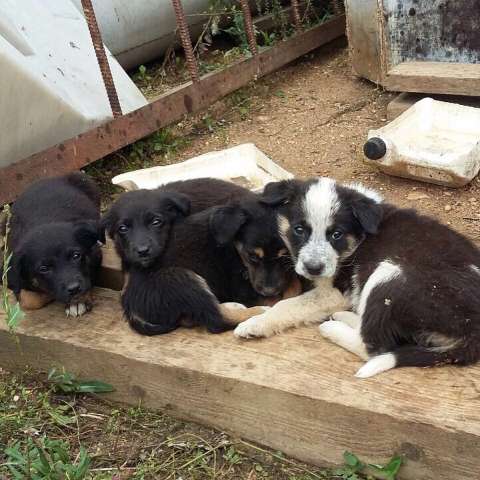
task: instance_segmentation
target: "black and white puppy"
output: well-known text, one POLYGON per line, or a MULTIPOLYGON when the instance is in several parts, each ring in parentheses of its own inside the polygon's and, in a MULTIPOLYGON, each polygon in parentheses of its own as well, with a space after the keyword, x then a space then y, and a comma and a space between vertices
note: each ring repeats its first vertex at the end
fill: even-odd
POLYGON ((336 286, 350 299, 354 311, 340 311, 332 315, 332 319, 319 326, 322 335, 368 361, 356 374, 361 378, 369 377, 395 367, 410 366, 426 367, 444 364, 467 365, 478 361, 480 354, 480 250, 465 237, 431 218, 417 214, 414 210, 400 209, 384 203, 377 193, 357 184, 341 185, 329 178, 321 178, 305 182, 290 182, 273 184, 266 190, 266 201, 278 203, 283 225, 282 230, 296 263, 296 272, 311 278, 333 278, 336 286))
POLYGON ((8 284, 25 310, 37 309, 54 300, 61 302, 66 305, 66 313, 70 316, 81 316, 92 308, 90 293, 101 262, 100 242, 104 242, 104 236, 100 227, 100 194, 95 184, 84 173, 73 173, 64 176, 40 180, 29 187, 17 200, 13 205, 8 246, 13 255, 8 276, 8 284))

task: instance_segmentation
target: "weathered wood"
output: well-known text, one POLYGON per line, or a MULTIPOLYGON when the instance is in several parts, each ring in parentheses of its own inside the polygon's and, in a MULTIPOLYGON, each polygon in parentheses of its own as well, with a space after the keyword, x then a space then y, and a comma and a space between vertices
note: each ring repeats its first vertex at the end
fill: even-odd
POLYGON ((406 454, 407 462, 399 478, 415 480, 462 480, 478 478, 478 454, 480 450, 480 411, 479 406, 480 368, 401 369, 388 372, 368 380, 358 380, 352 376, 360 365, 357 358, 322 339, 315 328, 302 328, 267 340, 242 342, 230 334, 210 335, 200 330, 178 330, 168 335, 150 338, 140 336, 131 331, 122 319, 117 293, 97 290, 94 312, 79 319, 66 319, 61 305, 53 305, 28 315, 21 325, 18 335, 22 353, 18 352, 17 344, 4 329, 4 318, 0 316, 0 366, 9 369, 22 369, 26 364, 45 370, 56 364, 83 377, 102 379, 113 384, 117 390, 111 396, 112 400, 158 409, 227 431, 286 453, 303 461, 322 465, 340 462, 343 451, 348 449, 371 461, 384 461, 394 452, 406 454))
POLYGON ((480 87, 477 73, 470 78, 470 71, 479 67, 480 57, 480 0, 430 0, 426 1, 410 0, 346 0, 347 26, 352 63, 357 74, 381 84, 389 90, 400 91, 469 95, 479 95, 480 87), (435 78, 433 91, 425 82, 425 76, 417 72, 403 71, 397 73, 396 69, 401 65, 420 64, 422 69, 435 62, 443 66, 425 74, 435 78), (389 78, 390 73, 396 78, 389 78))
POLYGON ((385 83, 386 88, 393 91, 439 94, 447 94, 473 96, 480 96, 480 64, 460 64, 440 62, 404 62, 392 68, 388 71, 385 83))
POLYGON ((387 119, 390 121, 396 118, 421 99, 428 97, 434 98, 436 100, 468 106, 480 108, 480 98, 475 97, 440 95, 417 94, 413 93, 402 93, 393 99, 387 106, 387 119))
POLYGON ((111 289, 118 291, 122 289, 124 281, 120 257, 116 253, 112 240, 108 237, 106 244, 102 249, 102 264, 97 282, 98 286, 111 289))
POLYGON ((356 0, 346 0, 345 3, 347 20, 346 25, 349 47, 350 58, 354 72, 359 76, 366 78, 376 83, 381 83, 382 75, 382 70, 380 54, 380 25, 377 20, 378 6, 378 0, 363 0, 361 3, 356 0))

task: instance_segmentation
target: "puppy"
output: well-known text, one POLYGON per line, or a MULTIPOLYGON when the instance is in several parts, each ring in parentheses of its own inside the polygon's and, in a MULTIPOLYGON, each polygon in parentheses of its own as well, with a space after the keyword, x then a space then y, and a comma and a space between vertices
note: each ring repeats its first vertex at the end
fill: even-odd
POLYGON ((161 186, 158 190, 175 192, 186 195, 190 203, 190 214, 194 214, 212 207, 224 205, 230 202, 259 198, 256 194, 251 191, 232 182, 213 178, 197 178, 195 179, 172 182, 161 186))
POLYGON ((100 194, 94 183, 84 173, 73 173, 65 176, 40 180, 28 188, 13 205, 8 246, 13 255, 8 275, 8 284, 25 310, 37 309, 54 300, 66 305, 65 311, 68 316, 81 316, 92 308, 90 293, 97 271, 101 263, 101 252, 99 243, 104 241, 99 222, 100 218, 100 194))
POLYGON ((296 272, 313 279, 333 279, 335 284, 351 301, 353 311, 340 311, 332 315, 332 319, 319 327, 322 335, 368 362, 356 373, 359 378, 369 377, 395 367, 410 366, 426 367, 444 364, 467 365, 478 361, 480 353, 480 251, 468 239, 433 219, 419 214, 412 210, 400 209, 384 203, 377 193, 357 184, 341 185, 328 178, 320 178, 306 182, 283 182, 270 185, 265 194, 266 201, 278 205, 284 235, 294 258, 296 272))
MULTIPOLYGON (((131 326, 141 333, 153 335, 168 332, 180 326, 190 326, 205 325, 210 333, 218 333, 233 328, 236 324, 254 314, 260 313, 264 309, 237 309, 232 315, 225 311, 228 306, 219 306, 215 290, 212 294, 210 282, 213 278, 217 279, 217 259, 202 247, 209 237, 209 210, 183 219, 189 213, 190 205, 188 197, 182 194, 160 190, 138 190, 123 194, 114 204, 104 218, 103 223, 115 245, 128 279, 122 295, 122 303, 125 314, 131 326)), ((221 284, 229 284, 228 276, 223 276, 221 284)), ((224 295, 218 295, 220 301, 229 301, 224 295)))

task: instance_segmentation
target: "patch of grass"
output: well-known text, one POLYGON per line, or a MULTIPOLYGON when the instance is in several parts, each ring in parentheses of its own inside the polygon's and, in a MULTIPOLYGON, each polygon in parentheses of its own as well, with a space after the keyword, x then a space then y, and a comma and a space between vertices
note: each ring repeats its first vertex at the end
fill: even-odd
MULTIPOLYGON (((36 477, 32 473, 30 478, 116 480, 129 478, 135 480, 177 480, 181 478, 185 480, 232 480, 236 479, 259 480, 307 480, 366 479, 362 472, 353 472, 357 477, 347 476, 353 467, 351 457, 345 458, 346 465, 336 471, 309 466, 290 459, 280 452, 271 451, 241 440, 235 440, 223 433, 189 423, 181 422, 162 413, 149 411, 141 407, 120 408, 100 398, 78 394, 65 394, 55 388, 46 378, 42 381, 28 373, 21 375, 12 375, 0 371, 0 478, 29 478, 12 476, 11 466, 23 473, 28 462, 36 475, 41 469, 49 475, 36 477)), ((395 476, 382 476, 388 480, 394 480, 395 476)))
POLYGON ((239 114, 242 120, 246 119, 249 115, 252 107, 252 97, 250 89, 248 87, 242 88, 230 94, 227 98, 228 103, 231 109, 235 112, 239 114))
POLYGON ((176 158, 176 154, 189 144, 189 138, 177 134, 170 128, 165 128, 159 130, 151 135, 130 145, 123 149, 108 156, 103 159, 93 163, 84 169, 86 173, 93 177, 107 197, 122 191, 111 184, 111 179, 118 174, 139 169, 152 167, 158 165, 167 165, 173 163, 176 158))
POLYGON ((2 273, 1 278, 1 305, 6 317, 6 325, 13 334, 24 316, 24 314, 18 302, 11 302, 11 301, 8 289, 8 273, 11 267, 11 263, 13 255, 8 249, 8 239, 10 231, 10 223, 11 215, 9 206, 5 205, 3 209, 4 224, 0 229, 0 234, 3 229, 4 231, 2 243, 3 245, 3 260, 0 269, 2 273))
POLYGON ((6 462, 5 463, 13 479, 18 480, 26 479, 37 480, 61 480, 65 479, 72 480, 81 480, 85 478, 87 474, 91 460, 84 449, 81 448, 78 455, 78 459, 72 460, 70 457, 70 452, 69 445, 65 442, 57 440, 51 440, 45 437, 38 439, 28 438, 26 442, 18 442, 11 446, 5 449, 6 462))

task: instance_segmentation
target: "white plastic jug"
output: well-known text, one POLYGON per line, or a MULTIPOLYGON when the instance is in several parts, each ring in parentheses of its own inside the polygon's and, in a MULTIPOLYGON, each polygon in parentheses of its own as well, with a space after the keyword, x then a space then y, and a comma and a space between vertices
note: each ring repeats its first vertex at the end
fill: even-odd
POLYGON ((424 98, 415 104, 389 124, 377 130, 369 130, 368 139, 364 146, 364 152, 367 162, 376 166, 383 172, 396 176, 415 179, 436 184, 457 187, 465 185, 477 175, 480 169, 480 109, 424 98))

